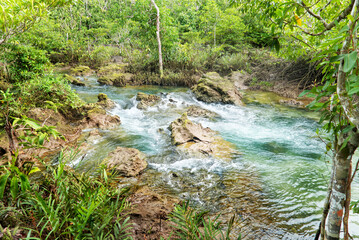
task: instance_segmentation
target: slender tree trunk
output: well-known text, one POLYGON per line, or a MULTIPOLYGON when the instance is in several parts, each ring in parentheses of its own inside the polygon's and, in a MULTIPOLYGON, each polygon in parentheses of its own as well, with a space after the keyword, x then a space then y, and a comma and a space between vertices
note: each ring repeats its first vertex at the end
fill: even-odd
POLYGON ((348 134, 340 134, 338 137, 338 143, 335 147, 336 152, 333 161, 334 167, 332 177, 333 175, 332 195, 331 193, 330 205, 327 224, 326 239, 331 240, 339 240, 341 227, 341 222, 342 224, 345 209, 344 208, 347 197, 348 183, 350 179, 351 175, 351 165, 352 157, 358 145, 357 137, 355 133, 351 137, 351 138, 346 145, 344 145, 345 139, 349 137, 348 134))
POLYGON ((160 78, 164 77, 163 76, 163 69, 162 52, 161 44, 160 33, 160 13, 159 9, 154 0, 151 0, 151 1, 155 8, 157 12, 156 24, 157 28, 156 34, 157 34, 158 49, 159 57, 159 66, 160 78))
POLYGON ((321 240, 325 240, 325 231, 326 221, 330 207, 330 202, 332 190, 333 182, 334 170, 334 166, 332 166, 332 171, 330 181, 328 187, 327 194, 324 205, 320 227, 320 238, 321 240))

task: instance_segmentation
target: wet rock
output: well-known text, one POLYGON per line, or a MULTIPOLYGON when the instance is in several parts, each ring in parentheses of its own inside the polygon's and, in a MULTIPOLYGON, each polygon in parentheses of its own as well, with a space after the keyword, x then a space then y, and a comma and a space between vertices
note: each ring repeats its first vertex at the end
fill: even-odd
POLYGON ((67 75, 66 73, 65 77, 71 84, 79 86, 85 86, 85 83, 82 82, 77 78, 70 75, 67 75))
POLYGON ((187 118, 186 112, 182 117, 176 120, 170 124, 172 143, 182 150, 192 155, 203 156, 211 156, 222 159, 229 160, 232 158, 232 155, 238 153, 236 150, 234 145, 217 135, 217 133, 209 128, 204 128, 201 124, 197 124, 192 122, 187 118))
POLYGON ((97 105, 102 107, 104 109, 108 110, 113 109, 116 105, 114 101, 110 99, 109 99, 107 95, 103 93, 99 93, 98 96, 98 102, 96 103, 97 105))
POLYGON ((100 108, 93 108, 95 109, 89 111, 87 115, 80 123, 82 128, 91 128, 110 129, 116 127, 118 127, 121 123, 120 117, 116 116, 117 115, 112 116, 106 114, 106 111, 100 108))
POLYGON ((192 105, 192 107, 191 105, 187 111, 187 114, 188 116, 197 117, 209 118, 210 119, 220 117, 218 114, 212 111, 202 108, 198 106, 192 105))
POLYGON ((148 164, 143 153, 138 150, 133 148, 129 148, 117 147, 114 151, 110 152, 108 156, 103 163, 106 164, 108 169, 126 177, 134 177, 140 174, 146 168, 148 164))
POLYGON ((93 74, 93 70, 92 70, 87 66, 80 66, 82 65, 75 67, 70 70, 70 74, 76 76, 88 76, 92 74, 93 74))
POLYGON ((159 96, 148 94, 142 93, 144 92, 139 92, 136 97, 136 100, 139 101, 140 101, 137 106, 138 109, 142 109, 145 110, 149 107, 151 107, 155 105, 160 102, 161 98, 159 96))
POLYGON ((161 239, 162 236, 165 239, 170 239, 171 233, 175 230, 169 221, 167 221, 169 213, 173 211, 174 206, 179 203, 179 200, 170 196, 165 195, 161 195, 155 192, 147 187, 142 187, 128 198, 128 200, 131 204, 130 222, 132 223, 132 236, 134 240, 151 239, 161 239))
POLYGON ((197 99, 205 102, 212 103, 219 102, 228 104, 243 105, 241 100, 242 96, 239 92, 235 86, 230 80, 222 78, 218 73, 214 72, 209 72, 202 77, 195 86, 192 87, 192 90, 195 95, 197 99))

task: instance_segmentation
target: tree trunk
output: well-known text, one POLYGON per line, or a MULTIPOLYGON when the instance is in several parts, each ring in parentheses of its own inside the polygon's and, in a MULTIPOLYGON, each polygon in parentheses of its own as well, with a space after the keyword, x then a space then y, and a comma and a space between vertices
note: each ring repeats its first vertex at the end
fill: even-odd
POLYGON ((330 206, 330 202, 332 191, 333 182, 334 170, 334 166, 332 166, 332 171, 330 181, 328 187, 327 194, 324 205, 320 227, 320 238, 321 240, 325 240, 325 231, 326 221, 328 214, 330 206))
POLYGON ((159 61, 159 66, 160 78, 164 77, 163 76, 163 69, 162 52, 161 46, 160 31, 160 13, 159 9, 154 0, 151 0, 151 1, 155 8, 157 12, 156 22, 157 30, 156 32, 157 36, 158 45, 159 61))
POLYGON ((351 176, 351 165, 352 157, 358 145, 357 137, 355 133, 353 133, 349 141, 345 145, 345 139, 351 136, 347 134, 340 134, 338 137, 338 142, 335 146, 335 154, 333 159, 333 163, 334 167, 332 176, 333 176, 332 192, 330 202, 330 206, 328 215, 326 237, 327 240, 339 240, 340 234, 341 224, 343 220, 344 212, 344 206, 346 199, 348 182, 351 176))

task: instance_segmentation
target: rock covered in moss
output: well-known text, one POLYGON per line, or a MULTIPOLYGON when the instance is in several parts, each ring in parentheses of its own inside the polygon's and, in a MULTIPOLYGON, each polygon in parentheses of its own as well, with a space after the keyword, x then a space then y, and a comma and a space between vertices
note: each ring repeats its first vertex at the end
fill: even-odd
POLYGON ((109 99, 107 95, 103 93, 99 93, 98 96, 98 102, 96 104, 104 109, 108 110, 113 109, 116 105, 114 101, 110 99, 109 99))
POLYGON ((106 66, 100 67, 98 71, 97 70, 97 74, 99 77, 113 74, 114 73, 125 73, 125 70, 128 65, 128 64, 123 63, 121 64, 110 64, 106 66))
POLYGON ((212 156, 220 159, 229 160, 231 159, 233 154, 238 153, 235 148, 233 144, 224 140, 224 139, 217 135, 217 133, 209 128, 205 128, 200 124, 194 123, 188 119, 187 114, 183 114, 182 116, 170 124, 172 143, 182 150, 192 155, 201 156, 212 156))
POLYGON ((71 84, 79 86, 85 86, 85 83, 82 82, 77 78, 73 76, 66 74, 65 77, 71 84))
POLYGON ((222 103, 238 105, 243 105, 241 100, 242 96, 233 83, 229 80, 221 77, 218 73, 214 72, 209 72, 202 77, 195 86, 192 87, 192 90, 198 100, 210 103, 222 103))
POLYGON ((103 162, 109 170, 114 171, 119 174, 126 177, 134 177, 138 175, 146 169, 148 164, 143 153, 136 149, 132 148, 117 147, 115 150, 109 153, 107 158, 103 162))
POLYGON ((129 73, 111 73, 113 74, 105 75, 104 75, 98 78, 98 82, 101 84, 114 86, 118 87, 122 87, 126 86, 127 82, 129 82, 132 78, 133 75, 129 73))
POLYGON ((161 98, 159 96, 148 94, 142 93, 144 92, 139 92, 136 97, 136 100, 140 102, 138 103, 137 107, 138 109, 142 109, 146 110, 147 108, 155 105, 160 102, 161 98))
POLYGON ((93 74, 93 70, 91 70, 88 66, 84 66, 80 65, 80 66, 75 67, 70 70, 70 74, 76 76, 88 76, 92 74, 93 74))

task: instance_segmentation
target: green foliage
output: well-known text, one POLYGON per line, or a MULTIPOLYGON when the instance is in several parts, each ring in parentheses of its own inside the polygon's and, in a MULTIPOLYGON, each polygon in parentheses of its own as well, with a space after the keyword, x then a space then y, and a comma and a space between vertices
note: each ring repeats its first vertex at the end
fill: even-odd
POLYGON ((62 6, 70 4, 74 1, 70 0, 39 0, 35 1, 31 0, 2 0, 0 3, 0 10, 2 14, 0 16, 0 45, 4 43, 13 36, 25 31, 36 21, 40 18, 46 16, 47 12, 52 8, 62 6))
MULTIPOLYGON (((227 231, 223 231, 223 227, 221 227, 221 222, 218 221, 219 215, 212 221, 209 217, 205 218, 206 212, 198 212, 191 208, 189 206, 188 202, 176 206, 170 216, 169 220, 174 224, 173 226, 178 230, 174 232, 175 237, 180 239, 197 240, 229 240, 231 231, 234 223, 234 215, 230 220, 227 227, 227 231)), ((242 236, 238 236, 236 239, 240 240, 242 236)))
POLYGON ((48 58, 46 56, 45 51, 37 49, 31 46, 16 44, 8 44, 0 46, 0 48, 3 52, 3 57, 0 61, 6 66, 7 72, 7 77, 9 81, 13 83, 18 82, 23 82, 35 78, 42 77, 45 73, 46 67, 49 62, 48 58))
MULTIPOLYGON (((124 197, 125 191, 117 189, 116 180, 102 168, 99 174, 93 175, 85 173, 79 175, 75 173, 66 166, 66 162, 62 153, 59 155, 59 161, 58 165, 54 167, 46 164, 47 172, 48 172, 40 182, 28 184, 28 189, 32 189, 25 194, 20 195, 16 207, 19 212, 19 218, 17 224, 22 228, 32 228, 30 235, 43 239, 129 239, 129 232, 130 227, 129 218, 123 213, 129 206, 124 197), (27 221, 31 218, 31 222, 27 221)), ((73 159, 74 155, 70 155, 67 160, 73 159)))

